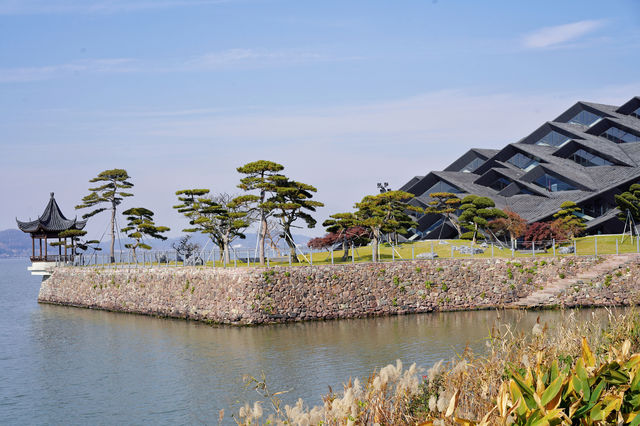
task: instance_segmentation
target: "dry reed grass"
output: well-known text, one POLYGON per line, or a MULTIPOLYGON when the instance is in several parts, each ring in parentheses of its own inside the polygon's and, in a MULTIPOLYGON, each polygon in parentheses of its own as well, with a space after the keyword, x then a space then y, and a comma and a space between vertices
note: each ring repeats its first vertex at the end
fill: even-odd
POLYGON ((631 341, 631 352, 640 352, 640 315, 635 309, 620 313, 608 312, 608 318, 604 322, 594 315, 588 320, 579 320, 574 311, 564 313, 562 321, 550 326, 537 322, 529 332, 517 331, 515 325, 503 324, 494 326, 486 341, 487 349, 484 354, 477 354, 468 349, 448 362, 440 361, 424 374, 413 364, 406 370, 401 361, 376 371, 363 383, 357 379, 347 381, 341 393, 331 393, 323 397, 323 405, 308 408, 301 399, 293 406, 283 405, 279 398, 280 392, 270 393, 264 375, 259 379, 247 376, 247 382, 261 393, 270 412, 265 416, 263 403, 245 404, 233 418, 238 425, 370 425, 431 424, 435 425, 458 424, 473 424, 484 420, 484 424, 499 424, 496 398, 510 371, 523 372, 532 365, 557 360, 561 367, 571 367, 581 354, 583 337, 586 337, 596 357, 601 361, 612 346, 619 346, 626 340, 631 341), (460 419, 473 419, 472 423, 460 419))

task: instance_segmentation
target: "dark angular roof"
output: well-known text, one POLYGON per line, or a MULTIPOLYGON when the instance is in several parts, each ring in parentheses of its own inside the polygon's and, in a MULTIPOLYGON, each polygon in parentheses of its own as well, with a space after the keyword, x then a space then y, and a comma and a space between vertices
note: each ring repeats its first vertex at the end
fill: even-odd
MULTIPOLYGON (((625 190, 632 183, 640 182, 640 142, 617 143, 599 135, 611 126, 617 126, 621 129, 640 136, 640 118, 628 114, 640 106, 640 97, 635 97, 621 107, 588 102, 578 102, 552 121, 545 123, 527 136, 499 150, 474 148, 470 150, 486 157, 487 161, 473 172, 462 172, 451 166, 440 172, 436 171, 429 173, 422 178, 413 178, 404 188, 420 197, 420 203, 428 202, 429 196, 423 193, 439 179, 457 187, 463 194, 473 194, 492 198, 499 208, 509 207, 530 222, 548 219, 556 212, 564 201, 574 201, 583 208, 592 212, 587 215, 594 218, 586 223, 589 228, 610 220, 614 206, 613 195, 625 190), (554 190, 540 186, 537 182, 545 173, 556 179, 563 180, 577 189, 571 190, 554 190), (611 165, 585 165, 576 161, 574 155, 579 148, 609 161, 611 165), (536 158, 537 164, 533 163, 524 170, 507 161, 519 151, 536 158), (552 129, 569 139, 559 147, 537 144, 552 129), (582 109, 602 117, 588 125, 570 122, 582 109), (499 175, 507 177, 513 182, 500 191, 491 187, 499 175)), ((468 151, 452 164, 462 163, 469 156, 468 151)))
POLYGON ((472 148, 472 151, 474 151, 478 153, 486 158, 490 158, 497 154, 500 150, 496 149, 473 148, 472 148))
POLYGON ((23 222, 16 219, 19 229, 26 233, 35 233, 39 232, 52 233, 58 233, 67 230, 73 229, 80 230, 84 228, 86 224, 86 221, 79 221, 75 218, 71 220, 66 218, 61 211, 54 197, 54 193, 52 191, 51 197, 42 215, 37 220, 23 222))

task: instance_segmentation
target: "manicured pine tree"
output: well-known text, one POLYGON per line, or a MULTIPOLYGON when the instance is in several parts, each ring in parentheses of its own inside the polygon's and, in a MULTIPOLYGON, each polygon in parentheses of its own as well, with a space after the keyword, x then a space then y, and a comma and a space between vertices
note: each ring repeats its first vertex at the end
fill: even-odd
POLYGON ((133 194, 124 191, 135 186, 129 181, 130 177, 125 169, 113 169, 101 172, 94 178, 89 181, 91 183, 102 183, 101 185, 93 188, 89 188, 90 193, 82 199, 82 203, 74 207, 78 209, 93 208, 97 206, 107 205, 104 207, 98 207, 88 213, 84 214, 82 218, 86 219, 106 210, 111 210, 110 237, 111 235, 110 254, 111 263, 115 262, 114 250, 115 248, 115 227, 117 206, 121 204, 124 198, 133 196, 133 194))
POLYGON ((223 257, 226 264, 230 263, 231 242, 236 238, 245 239, 244 230, 251 225, 251 218, 248 211, 244 209, 243 203, 235 200, 238 198, 225 193, 216 195, 213 199, 221 208, 212 217, 213 227, 219 231, 215 234, 223 257))
POLYGON ((615 200, 617 207, 620 212, 618 217, 621 221, 626 222, 628 218, 629 213, 638 226, 640 223, 640 184, 632 184, 628 190, 619 195, 614 195, 615 200))
POLYGON ((566 201, 561 204, 561 209, 553 215, 555 220, 551 226, 563 231, 568 238, 572 239, 580 234, 587 228, 583 218, 575 214, 582 210, 574 201, 566 201))
POLYGON ((462 203, 460 207, 461 213, 459 217, 460 222, 466 229, 473 229, 470 233, 462 234, 462 238, 471 239, 475 245, 478 231, 484 229, 488 226, 489 221, 499 218, 506 218, 506 214, 502 210, 495 208, 495 203, 489 197, 481 197, 474 195, 468 195, 462 199, 462 203))
POLYGON ((348 256, 349 246, 348 246, 350 238, 349 231, 356 226, 357 220, 353 213, 339 213, 331 215, 328 219, 323 222, 323 225, 329 233, 337 234, 339 239, 342 243, 343 254, 342 261, 346 261, 348 256))
POLYGON ((77 250, 85 251, 90 248, 96 251, 100 251, 102 249, 97 246, 100 242, 97 240, 84 240, 80 238, 83 237, 87 234, 87 231, 74 229, 71 229, 63 231, 59 234, 59 238, 70 238, 72 243, 66 243, 63 241, 53 242, 49 244, 54 247, 61 246, 65 247, 65 249, 70 248, 72 249, 72 254, 74 255, 78 254, 77 250))
POLYGON ((415 195, 410 193, 396 190, 384 192, 373 196, 365 196, 361 202, 355 204, 356 212, 355 211, 356 224, 367 228, 371 231, 372 239, 372 260, 377 262, 378 252, 378 246, 382 233, 395 233, 406 234, 411 227, 414 226, 414 220, 405 212, 410 211, 415 211, 419 212, 423 210, 407 203, 415 195))
POLYGON ((447 192, 438 192, 436 193, 430 193, 429 196, 433 200, 428 203, 430 205, 425 209, 425 213, 430 214, 441 214, 453 225, 457 232, 459 238, 462 233, 461 227, 455 215, 455 214, 461 203, 461 201, 456 194, 447 192))
POLYGON ((294 223, 299 219, 303 220, 308 228, 314 228, 317 222, 310 213, 315 212, 317 207, 323 207, 324 203, 310 199, 317 190, 317 189, 311 185, 287 179, 279 183, 275 193, 269 200, 275 205, 274 217, 278 219, 282 228, 282 236, 290 249, 290 254, 292 261, 298 262, 296 248, 291 229, 294 223))
POLYGON ((188 189, 175 192, 181 204, 174 206, 177 210, 188 218, 191 228, 184 229, 183 232, 199 232, 209 236, 212 242, 220 249, 221 259, 225 259, 228 264, 230 260, 230 245, 235 237, 245 238, 243 231, 250 225, 250 221, 247 210, 243 210, 243 203, 227 194, 220 194, 216 196, 209 196, 210 189, 188 189))
POLYGON ((153 218, 154 214, 151 210, 141 207, 135 207, 127 210, 122 213, 126 218, 128 222, 126 227, 122 228, 123 233, 128 233, 127 236, 135 241, 134 243, 126 243, 125 247, 132 250, 135 261, 137 262, 136 249, 140 249, 151 250, 151 246, 143 241, 143 238, 147 237, 164 240, 168 237, 161 235, 171 229, 164 226, 159 226, 155 224, 153 218))
POLYGON ((239 205, 245 206, 250 213, 255 213, 260 224, 258 239, 259 257, 261 266, 265 264, 265 240, 268 228, 267 220, 274 214, 277 205, 271 198, 287 180, 285 176, 279 173, 285 168, 281 165, 274 162, 263 160, 259 161, 251 162, 237 168, 237 171, 245 176, 241 178, 238 187, 247 192, 257 192, 257 194, 248 194, 236 198, 235 202, 239 205))

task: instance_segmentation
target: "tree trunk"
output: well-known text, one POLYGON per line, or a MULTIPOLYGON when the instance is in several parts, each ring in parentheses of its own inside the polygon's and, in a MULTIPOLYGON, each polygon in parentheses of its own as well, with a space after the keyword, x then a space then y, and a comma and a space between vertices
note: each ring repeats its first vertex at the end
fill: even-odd
POLYGON ((475 245, 476 243, 476 238, 478 230, 478 225, 476 224, 474 224, 474 231, 473 235, 472 244, 475 245))
POLYGON ((230 257, 229 236, 227 232, 223 237, 223 253, 224 259, 223 257, 224 264, 229 265, 230 263, 230 257))
POLYGON ((374 229, 372 233, 372 260, 373 262, 377 262, 378 254, 378 247, 379 237, 378 232, 374 229))
POLYGON ((115 230, 116 210, 116 206, 115 199, 112 203, 111 229, 111 234, 110 255, 110 259, 111 263, 115 263, 114 248, 115 250, 115 230))
POLYGON ((261 219, 261 227, 259 235, 259 253, 260 265, 263 266, 265 265, 265 242, 267 231, 267 224, 266 215, 262 212, 261 219))
POLYGON ((290 229, 290 225, 288 225, 283 223, 283 233, 285 237, 285 241, 289 247, 290 249, 290 254, 292 263, 299 263, 299 259, 297 257, 296 248, 290 229))
POLYGON ((454 227, 456 230, 458 234, 458 238, 460 238, 462 231, 460 225, 449 215, 447 215, 447 217, 450 222, 454 227))
POLYGON ((345 235, 342 242, 342 246, 343 252, 342 261, 345 262, 347 261, 348 257, 349 250, 348 245, 348 240, 345 232, 345 235))

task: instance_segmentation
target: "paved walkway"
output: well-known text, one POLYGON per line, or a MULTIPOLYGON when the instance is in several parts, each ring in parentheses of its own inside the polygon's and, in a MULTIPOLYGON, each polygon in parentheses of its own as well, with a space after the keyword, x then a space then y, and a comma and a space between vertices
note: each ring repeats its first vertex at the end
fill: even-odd
POLYGON ((524 298, 513 303, 517 307, 532 308, 550 306, 558 304, 556 296, 579 281, 591 281, 632 261, 639 261, 639 254, 632 253, 630 254, 612 255, 604 257, 604 260, 593 267, 575 276, 562 279, 558 279, 548 284, 541 290, 535 292, 524 298))

